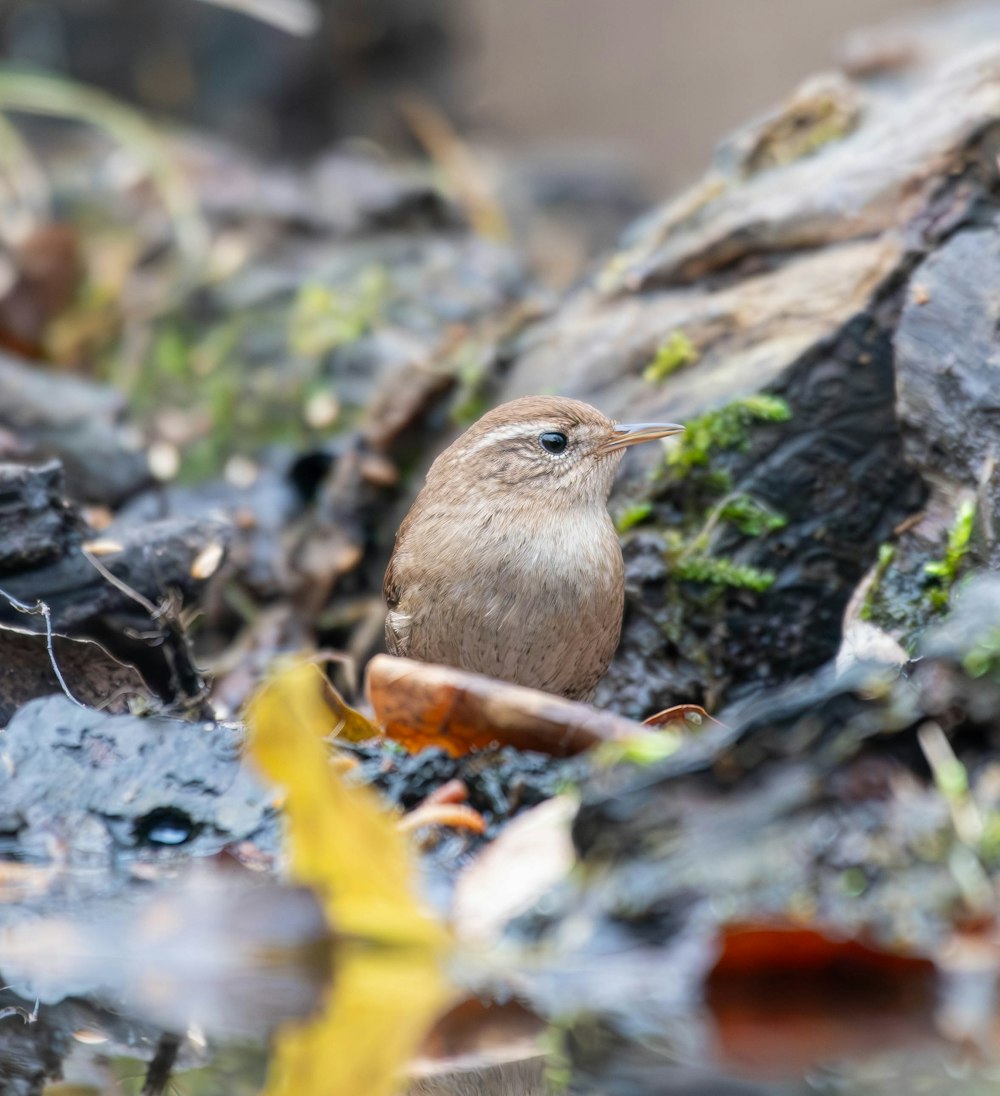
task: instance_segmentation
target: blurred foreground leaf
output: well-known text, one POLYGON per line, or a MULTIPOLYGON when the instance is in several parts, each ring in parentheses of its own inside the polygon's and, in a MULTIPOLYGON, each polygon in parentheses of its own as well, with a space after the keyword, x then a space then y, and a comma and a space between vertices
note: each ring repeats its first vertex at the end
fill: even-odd
POLYGON ((386 947, 369 944, 348 943, 339 949, 335 957, 334 982, 321 1015, 309 1023, 288 1025, 280 1029, 273 1050, 265 1096, 386 1096, 399 1089, 405 1067, 447 1001, 447 990, 439 967, 438 954, 426 947, 386 947))
POLYGON ((247 718, 251 729, 250 749, 254 759, 269 778, 286 790, 284 809, 287 822, 291 872, 295 880, 311 887, 319 895, 335 933, 391 945, 443 946, 445 931, 423 911, 412 891, 413 873, 405 840, 396 830, 394 819, 380 807, 370 790, 345 784, 331 769, 324 741, 342 718, 325 703, 325 680, 315 665, 301 664, 280 673, 252 700, 247 718))
POLYGON ((395 1092, 405 1065, 448 998, 449 991, 440 968, 448 937, 443 928, 426 914, 413 894, 411 865, 405 840, 368 790, 347 785, 332 771, 323 740, 341 719, 324 701, 325 681, 314 665, 298 665, 278 675, 252 701, 248 715, 251 754, 270 779, 283 786, 292 876, 315 890, 337 935, 350 938, 337 952, 333 981, 322 1014, 307 1024, 290 1025, 279 1031, 270 1067, 266 1096, 332 1094, 378 1096, 395 1092))

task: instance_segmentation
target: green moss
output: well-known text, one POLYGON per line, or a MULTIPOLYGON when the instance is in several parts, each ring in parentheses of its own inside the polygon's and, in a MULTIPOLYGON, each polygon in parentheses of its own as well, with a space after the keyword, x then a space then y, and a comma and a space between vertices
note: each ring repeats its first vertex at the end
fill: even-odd
POLYGON ((700 354, 684 331, 674 330, 659 347, 653 359, 645 368, 642 375, 644 380, 650 383, 661 382, 682 367, 696 363, 700 354))
POLYGON ((653 765, 673 755, 682 743, 682 736, 675 731, 656 729, 615 742, 609 742, 602 745, 596 753, 595 762, 598 767, 627 763, 642 767, 653 765))
MULTIPOLYGON (((260 333, 282 332, 288 311, 283 309, 229 319, 194 334, 177 320, 167 319, 161 325, 147 355, 131 377, 122 376, 121 382, 130 392, 130 403, 138 415, 154 422, 167 411, 191 416, 191 437, 181 446, 179 481, 197 482, 218 473, 229 457, 236 453, 252 454, 271 444, 304 445, 317 434, 305 420, 304 411, 309 395, 330 385, 320 377, 321 364, 318 358, 286 359, 277 351, 274 364, 253 364, 260 333)), ((346 409, 337 422, 337 429, 347 428, 350 416, 346 409)))
POLYGON ((747 536, 758 537, 782 528, 787 524, 787 518, 751 495, 744 493, 738 493, 731 496, 722 506, 720 512, 720 518, 732 524, 747 536))
POLYGON ((864 621, 871 621, 873 615, 874 603, 884 577, 895 556, 896 550, 893 544, 883 543, 879 548, 875 573, 859 612, 860 619, 864 621))
POLYGON ((728 469, 708 466, 714 453, 748 448, 754 424, 788 421, 792 414, 786 401, 778 397, 760 394, 732 402, 687 422, 679 443, 668 455, 663 469, 672 476, 673 498, 688 499, 687 506, 681 501, 683 531, 675 528, 665 535, 665 552, 674 581, 723 588, 744 589, 762 593, 770 589, 776 578, 774 572, 711 555, 712 541, 720 523, 729 524, 745 537, 761 538, 787 525, 787 517, 749 493, 732 491, 732 476, 728 469), (706 501, 714 495, 723 496, 708 509, 706 501))
POLYGON ((786 165, 812 155, 828 144, 842 139, 855 128, 858 116, 856 106, 850 99, 846 100, 835 91, 812 94, 791 103, 779 117, 769 124, 748 157, 744 169, 744 174, 750 176, 769 169, 786 165))
POLYGON ((449 417, 456 426, 467 427, 480 418, 490 407, 487 389, 490 378, 494 347, 491 342, 471 338, 465 340, 451 357, 446 369, 456 377, 456 391, 452 401, 449 417))
POLYGON ((572 1067, 566 1048, 567 1033, 571 1025, 571 1019, 565 1016, 560 1018, 551 1017, 544 1032, 539 1036, 538 1045, 544 1056, 544 1092, 552 1096, 557 1096, 568 1092, 573 1076, 572 1067))
POLYGON ((668 454, 666 463, 682 475, 692 468, 707 465, 713 452, 721 450, 744 449, 749 445, 749 429, 756 422, 786 422, 791 416, 789 405, 784 399, 766 394, 759 394, 738 400, 686 422, 679 443, 668 454))
POLYGON ((755 592, 762 593, 770 589, 776 578, 773 572, 746 565, 737 564, 730 560, 698 554, 693 554, 679 559, 675 562, 672 573, 674 578, 683 582, 703 583, 715 586, 749 589, 755 592))
POLYGON ((947 605, 951 590, 970 545, 976 511, 975 500, 965 499, 959 504, 948 538, 945 554, 942 559, 927 562, 924 566, 924 574, 931 586, 930 595, 931 604, 936 608, 942 608, 947 605))
POLYGON ((769 144, 755 160, 751 167, 751 175, 769 167, 779 167, 795 162, 813 154, 826 145, 845 138, 851 127, 845 118, 832 114, 799 128, 797 133, 785 133, 779 141, 769 144))
POLYGON ((335 289, 322 283, 306 283, 300 288, 289 317, 288 339, 290 348, 294 353, 308 357, 318 357, 358 340, 370 330, 382 314, 389 290, 389 280, 384 268, 373 266, 363 270, 354 285, 346 289, 335 289))
POLYGON ((978 678, 991 674, 998 677, 1000 668, 1000 626, 979 637, 975 644, 967 651, 962 660, 963 667, 970 677, 978 678))
POLYGON ((635 503, 625 508, 618 516, 615 523, 617 531, 621 534, 626 532, 647 519, 653 511, 653 505, 647 501, 635 503))
POLYGON ((187 380, 190 376, 189 345, 177 326, 169 325, 158 332, 153 344, 152 353, 154 368, 164 376, 179 380, 187 380))

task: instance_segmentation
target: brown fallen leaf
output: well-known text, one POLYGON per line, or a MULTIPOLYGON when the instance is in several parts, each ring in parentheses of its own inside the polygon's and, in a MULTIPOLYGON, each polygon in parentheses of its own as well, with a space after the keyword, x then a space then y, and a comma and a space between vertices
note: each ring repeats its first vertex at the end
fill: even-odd
POLYGON ((791 924, 772 923, 768 924, 734 924, 726 926, 720 944, 720 951, 709 980, 780 973, 814 976, 825 971, 838 970, 862 971, 882 976, 910 974, 929 974, 934 970, 931 961, 923 956, 877 947, 856 939, 831 937, 814 928, 805 928, 791 924))
POLYGON ((454 1096, 458 1093, 539 1093, 550 1090, 544 1084, 545 1055, 541 1040, 547 1028, 547 1024, 518 1001, 489 1002, 477 997, 462 1001, 440 1018, 426 1040, 421 1054, 409 1064, 411 1082, 406 1096, 454 1096))
POLYGON ((421 805, 436 804, 450 804, 461 803, 468 799, 469 790, 463 779, 453 778, 430 792, 421 805))
POLYGON ((903 1052, 908 1046, 924 1050, 942 1039, 937 1020, 941 1007, 933 963, 921 956, 876 948, 856 939, 831 937, 816 929, 777 923, 727 926, 721 937, 719 957, 706 985, 705 1000, 714 1022, 713 1042, 719 1066, 732 1071, 774 1077, 797 1077, 820 1061, 851 1060, 883 1054, 890 1047, 903 1052))
POLYGON ((428 746, 439 746, 454 757, 496 744, 567 757, 606 742, 623 741, 648 734, 640 724, 577 702, 453 668, 379 654, 367 665, 366 693, 385 734, 413 752, 428 746))
POLYGON ((678 723, 684 730, 703 729, 710 724, 720 727, 724 726, 699 705, 691 704, 677 704, 652 715, 643 720, 642 725, 648 727, 660 727, 678 723))
POLYGON ((72 303, 83 272, 78 237, 75 229, 68 224, 47 223, 35 227, 8 256, 13 276, 0 293, 0 346, 29 358, 45 359, 45 334, 48 324, 72 303))

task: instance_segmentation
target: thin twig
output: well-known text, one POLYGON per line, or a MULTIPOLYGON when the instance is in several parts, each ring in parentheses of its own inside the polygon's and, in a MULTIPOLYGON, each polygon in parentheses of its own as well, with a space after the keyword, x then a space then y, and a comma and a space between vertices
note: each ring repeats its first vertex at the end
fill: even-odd
POLYGON ((155 639, 163 647, 174 685, 183 696, 200 701, 205 691, 205 685, 200 673, 192 660, 189 643, 175 595, 168 592, 158 606, 114 574, 95 556, 83 548, 82 554, 108 582, 130 599, 142 607, 159 628, 157 635, 145 635, 135 632, 131 634, 147 643, 155 639), (185 666, 180 665, 179 659, 183 659, 185 666))
POLYGON ((45 622, 46 636, 46 647, 54 674, 65 696, 77 706, 84 709, 87 707, 72 694, 64 678, 57 662, 54 650, 54 639, 50 608, 45 602, 38 600, 33 607, 28 605, 0 588, 0 596, 5 597, 12 608, 21 613, 32 616, 42 616, 45 622))
POLYGON ((154 621, 158 619, 162 611, 152 602, 138 591, 126 583, 101 563, 99 559, 82 547, 81 552, 85 557, 106 580, 129 598, 144 608, 154 621))
POLYGON ((7 1006, 0 1009, 0 1020, 16 1016, 21 1018, 25 1024, 34 1024, 38 1019, 40 1001, 37 997, 31 1012, 21 1006, 7 1006))
POLYGON ((318 30, 321 20, 321 11, 309 0, 202 0, 217 6, 227 8, 269 24, 291 35, 306 37, 313 35, 318 30))

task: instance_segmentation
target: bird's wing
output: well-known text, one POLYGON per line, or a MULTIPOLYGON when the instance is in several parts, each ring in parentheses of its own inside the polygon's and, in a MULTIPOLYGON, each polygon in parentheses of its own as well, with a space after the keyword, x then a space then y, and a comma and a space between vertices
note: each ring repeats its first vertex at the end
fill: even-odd
POLYGON ((386 569, 383 585, 383 595, 388 607, 388 612, 385 624, 385 638, 388 651, 393 655, 406 656, 409 650, 410 628, 411 619, 409 615, 398 610, 402 594, 402 584, 398 573, 396 552, 394 552, 386 569))

